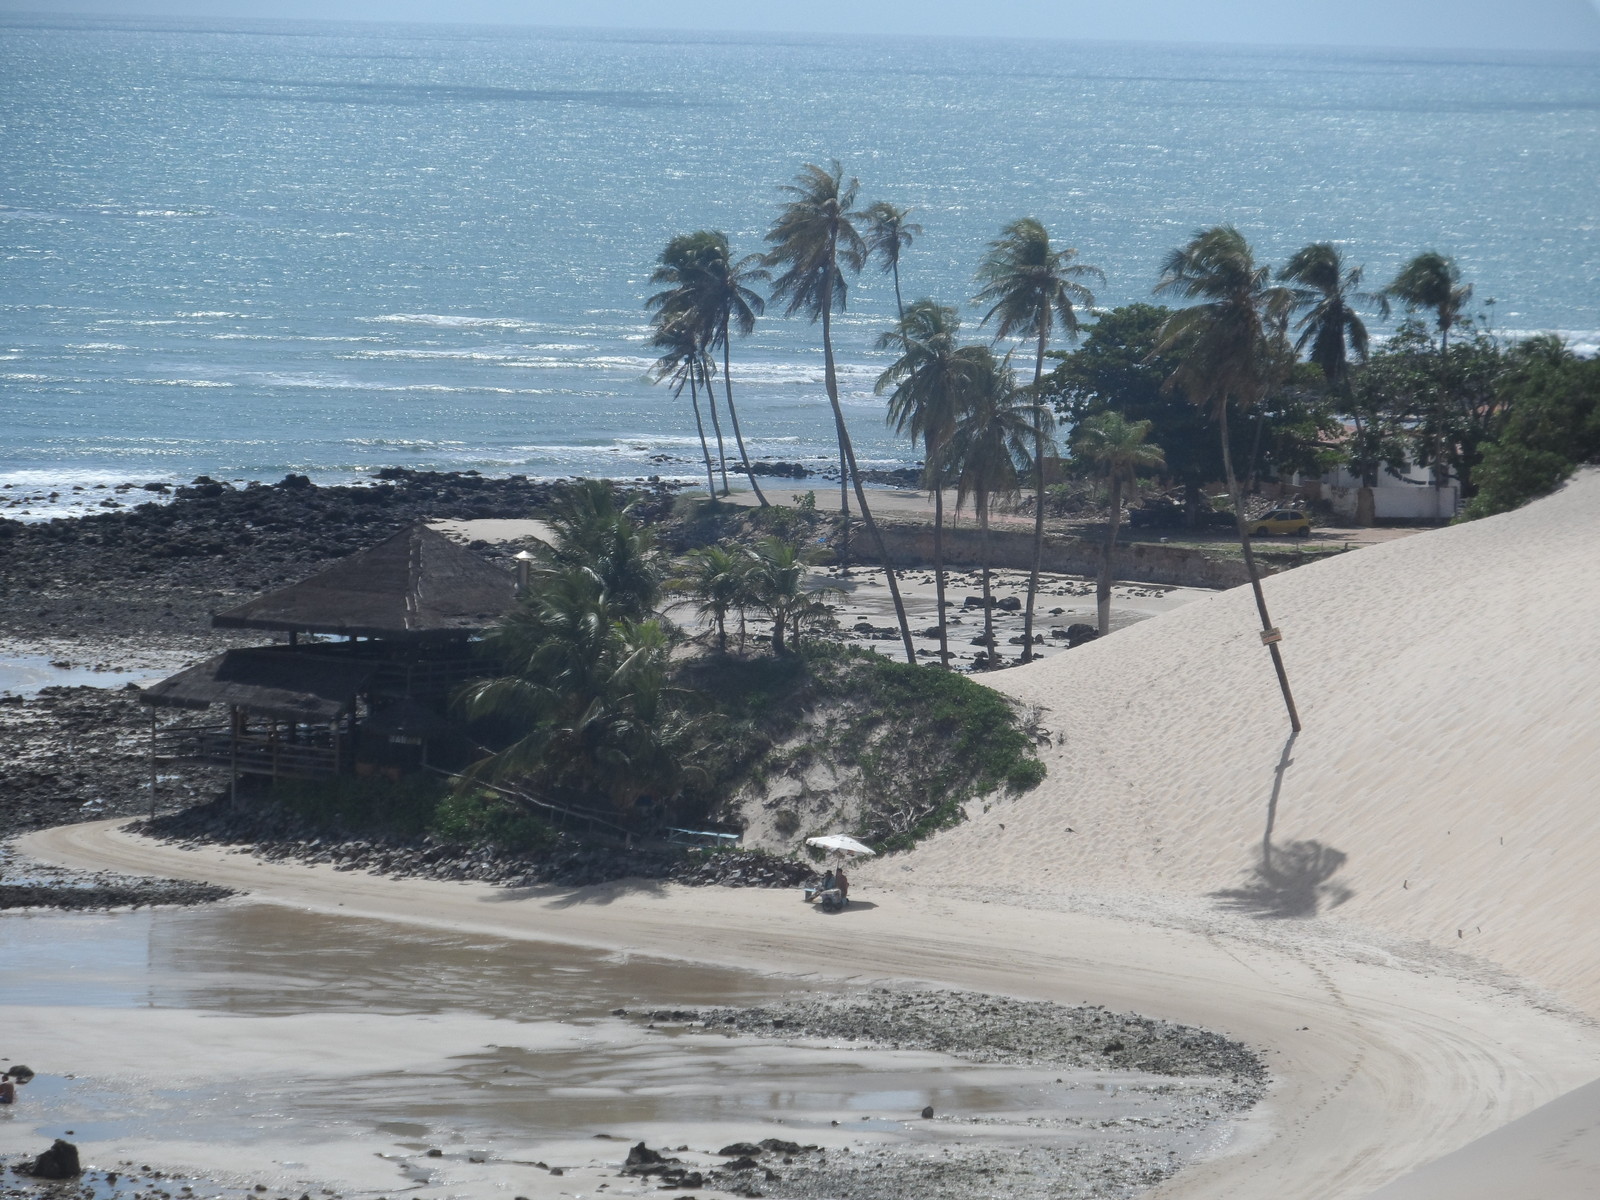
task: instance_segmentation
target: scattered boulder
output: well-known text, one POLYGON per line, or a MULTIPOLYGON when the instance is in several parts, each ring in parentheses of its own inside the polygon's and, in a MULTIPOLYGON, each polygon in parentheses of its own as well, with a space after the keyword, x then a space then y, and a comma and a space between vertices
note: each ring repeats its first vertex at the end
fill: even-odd
POLYGON ((1013 596, 1009 596, 995 600, 995 606, 1000 609, 1006 611, 1019 611, 1022 607, 1022 601, 1018 598, 1013 596))
POLYGON ((1087 642, 1098 639, 1099 633, 1095 626, 1084 623, 1075 623, 1067 627, 1066 634, 1070 648, 1074 648, 1087 642))
POLYGON ((55 1139, 51 1147, 39 1155, 30 1163, 23 1166, 23 1173, 42 1179, 63 1180, 76 1177, 82 1173, 78 1149, 74 1144, 61 1139, 55 1139))

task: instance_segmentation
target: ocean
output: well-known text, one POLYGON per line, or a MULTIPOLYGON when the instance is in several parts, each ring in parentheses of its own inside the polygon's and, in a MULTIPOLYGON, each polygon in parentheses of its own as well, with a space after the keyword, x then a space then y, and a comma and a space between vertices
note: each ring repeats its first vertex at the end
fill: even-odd
MULTIPOLYGON (((674 233, 722 228, 740 253, 760 250, 785 184, 805 162, 838 158, 862 183, 862 198, 911 206, 925 231, 902 263, 905 294, 964 304, 971 336, 987 336, 967 302, 986 242, 1009 220, 1032 214, 1106 274, 1100 305, 1148 300, 1161 256, 1203 225, 1234 221, 1273 264, 1310 240, 1338 240, 1378 287, 1410 255, 1429 247, 1457 256, 1501 333, 1557 330, 1592 352, 1600 333, 1600 56, 1346 51, 905 38, 894 40, 471 27, 9 16, 0 20, 0 483, 22 491, 210 476, 272 481, 293 470, 335 483, 393 464, 502 474, 697 477, 698 448, 689 404, 650 382, 645 301, 653 260, 674 233)), ((816 326, 772 311, 734 351, 735 396, 754 455, 826 464, 832 439, 816 326)), ((848 412, 864 465, 908 465, 913 448, 887 431, 873 383, 887 360, 873 345, 895 310, 890 280, 874 268, 855 280, 836 337, 848 412)))

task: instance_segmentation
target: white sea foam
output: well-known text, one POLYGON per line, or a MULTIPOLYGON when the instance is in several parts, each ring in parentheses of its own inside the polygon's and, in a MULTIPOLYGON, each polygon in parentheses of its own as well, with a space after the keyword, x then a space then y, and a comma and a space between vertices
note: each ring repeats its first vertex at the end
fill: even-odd
POLYGON ((218 388, 223 389, 236 387, 233 383, 215 380, 172 378, 145 378, 132 377, 122 380, 126 384, 141 386, 163 386, 205 389, 218 388))
POLYGON ((370 323, 420 325, 446 329, 468 329, 489 328, 533 331, 546 327, 540 324, 512 318, 492 317, 477 317, 431 314, 396 313, 356 319, 370 323))
POLYGON ((110 342, 95 342, 97 343, 67 344, 66 349, 81 351, 130 351, 135 348, 124 344, 110 342))
POLYGON ((598 355, 585 359, 546 357, 521 357, 505 359, 494 364, 500 367, 543 370, 582 368, 621 371, 625 371, 634 376, 644 373, 654 365, 656 360, 642 357, 615 355, 598 355))

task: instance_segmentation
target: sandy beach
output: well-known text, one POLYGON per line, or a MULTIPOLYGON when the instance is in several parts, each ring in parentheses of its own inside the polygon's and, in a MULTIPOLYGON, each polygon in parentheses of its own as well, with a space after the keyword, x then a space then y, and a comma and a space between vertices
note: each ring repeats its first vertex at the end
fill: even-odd
MULTIPOLYGON (((1587 472, 1554 496, 1513 514, 1387 543, 1267 580, 1306 730, 1292 741, 1245 591, 1204 596, 1069 654, 990 677, 995 686, 1046 711, 1048 779, 1028 795, 976 807, 964 825, 856 873, 860 908, 830 919, 781 892, 617 883, 573 892, 383 878, 150 843, 108 821, 44 830, 21 839, 19 851, 67 866, 166 875, 249 891, 249 903, 749 969, 797 979, 927 984, 1135 1012, 1210 1028, 1256 1047, 1270 1065, 1269 1091, 1227 1144, 1147 1194, 1159 1198, 1300 1196, 1422 1200, 1490 1159, 1531 1198, 1592 1196, 1600 1176, 1592 1135, 1600 1061, 1600 936, 1588 881, 1599 849, 1589 812, 1599 760, 1600 638, 1591 539, 1600 528, 1600 472, 1587 472)), ((89 1047, 113 1070, 138 1019, 125 1015, 89 1047)), ((50 1013, 20 1011, 13 1026, 22 1041, 58 1034, 50 1013)), ((494 1181, 462 1164, 438 1194, 494 1181)))

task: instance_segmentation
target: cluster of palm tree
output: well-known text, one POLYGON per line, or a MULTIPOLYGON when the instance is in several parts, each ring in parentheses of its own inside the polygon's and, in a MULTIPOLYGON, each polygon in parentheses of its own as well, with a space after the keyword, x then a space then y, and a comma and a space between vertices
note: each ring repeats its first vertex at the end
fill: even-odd
MULTIPOLYGON (((946 346, 958 325, 951 310, 926 300, 904 305, 899 270, 902 255, 922 232, 907 210, 882 201, 857 210, 859 186, 835 161, 826 168, 808 163, 782 192, 785 200, 767 237, 768 252, 735 260, 722 233, 704 231, 674 238, 663 253, 652 281, 669 286, 649 299, 660 357, 655 375, 691 392, 706 464, 708 491, 718 491, 697 397, 707 395, 720 459, 724 455, 712 379, 718 369, 711 351, 720 348, 727 409, 738 432, 729 379, 729 329, 747 333, 765 306, 749 285, 766 280, 788 315, 804 315, 821 326, 825 388, 832 410, 839 449, 841 514, 847 555, 851 497, 885 570, 908 663, 916 656, 897 582, 863 484, 840 400, 832 335, 832 314, 846 307, 849 277, 874 261, 893 276, 898 322, 880 344, 902 351, 880 383, 880 391, 892 383, 891 419, 926 445, 930 486, 935 488, 938 524, 943 527, 941 485, 956 486, 959 506, 973 498, 986 531, 990 501, 1017 492, 1023 474, 1032 473, 1035 493, 1042 493, 1051 422, 1050 409, 1036 399, 1045 355, 1054 328, 1076 333, 1078 305, 1093 305, 1093 296, 1079 280, 1102 272, 1076 261, 1076 250, 1053 245, 1043 225, 1030 217, 1011 223, 992 244, 980 270, 976 303, 989 306, 983 322, 995 321, 995 340, 1021 337, 1034 343, 1033 391, 1019 391, 1009 366, 988 348, 946 346), (962 406, 981 399, 999 440, 952 442, 947 435, 961 422, 972 427, 979 419, 962 406), (956 372, 938 383, 918 378, 923 370, 944 371, 941 359, 958 351, 956 372), (948 407, 925 418, 917 414, 926 397, 942 387, 949 395, 930 402, 948 407), (1026 424, 1033 448, 1011 435, 1018 420, 1026 424), (970 462, 957 462, 952 447, 959 444, 970 462)), ((1043 541, 1043 505, 1035 519, 1035 551, 1025 615, 1024 662, 1032 656, 1032 629, 1043 541)), ((756 486, 741 437, 738 450, 744 470, 756 486)), ((941 631, 941 662, 948 663, 948 644, 941 631)))
POLYGON ((770 621, 772 651, 779 655, 799 649, 802 633, 832 619, 827 600, 840 589, 814 580, 810 571, 817 561, 817 555, 781 538, 769 535, 752 546, 718 545, 699 549, 688 555, 689 573, 675 585, 698 601, 698 614, 713 623, 719 652, 728 653, 728 619, 738 616, 740 650, 744 648, 747 616, 754 611, 770 621))
POLYGON ((654 614, 661 595, 660 568, 649 530, 636 524, 603 480, 575 484, 549 517, 556 535, 551 545, 541 546, 519 603, 486 635, 484 649, 502 668, 501 675, 469 685, 457 700, 469 716, 507 731, 503 746, 486 754, 462 777, 463 788, 486 782, 583 805, 598 804, 626 813, 642 802, 671 800, 692 772, 698 751, 695 719, 670 681, 668 631, 654 614))
MULTIPOLYGON (((851 495, 887 577, 908 662, 916 657, 897 580, 863 486, 840 400, 832 335, 833 314, 846 308, 849 278, 873 260, 893 276, 898 320, 878 346, 898 353, 876 387, 889 398, 888 420, 924 449, 924 482, 935 495, 935 548, 941 664, 950 663, 944 625, 943 490, 955 488, 957 510, 973 502, 986 548, 990 505, 1030 484, 1035 497, 1033 551, 1024 616, 1022 662, 1033 657, 1033 625, 1043 548, 1046 469, 1054 453, 1052 412, 1042 397, 1044 362, 1053 334, 1077 335, 1080 310, 1095 304, 1085 280, 1105 277, 1031 217, 1014 221, 991 243, 979 268, 974 302, 993 329, 992 343, 960 345, 957 309, 927 297, 905 304, 900 279, 901 255, 922 232, 907 210, 882 201, 858 210, 859 183, 834 163, 806 165, 787 186, 764 253, 735 258, 724 235, 705 231, 674 238, 660 258, 654 281, 668 286, 648 300, 662 356, 657 375, 689 389, 699 423, 698 395, 707 395, 720 459, 725 458, 713 384, 720 350, 724 397, 743 468, 764 505, 739 430, 731 389, 730 332, 749 333, 765 305, 753 285, 770 282, 770 300, 821 325, 825 385, 839 446, 841 512, 847 553, 851 495), (1032 381, 1019 387, 1008 355, 998 357, 993 346, 1008 338, 1030 345, 1033 361, 1032 381)), ((1228 433, 1229 411, 1249 412, 1289 377, 1302 352, 1321 369, 1330 388, 1348 391, 1350 360, 1366 358, 1369 338, 1356 304, 1376 301, 1387 315, 1391 302, 1436 315, 1441 341, 1441 396, 1447 391, 1448 337, 1471 293, 1451 260, 1433 251, 1417 256, 1375 297, 1360 295, 1361 268, 1347 266, 1333 243, 1315 243, 1294 254, 1275 279, 1236 228, 1221 226, 1201 231, 1165 259, 1155 290, 1188 301, 1163 328, 1158 350, 1179 364, 1167 383, 1210 413, 1219 429, 1227 484, 1267 641, 1294 727, 1298 720, 1255 569, 1228 433)), ((1109 576, 1123 489, 1161 456, 1137 421, 1079 430, 1070 443, 1075 456, 1101 474, 1112 490, 1113 508, 1099 591, 1101 628, 1108 623, 1109 576)), ((710 449, 701 424, 709 491, 717 495, 710 449)), ((991 620, 985 623, 986 661, 997 663, 991 620)))

